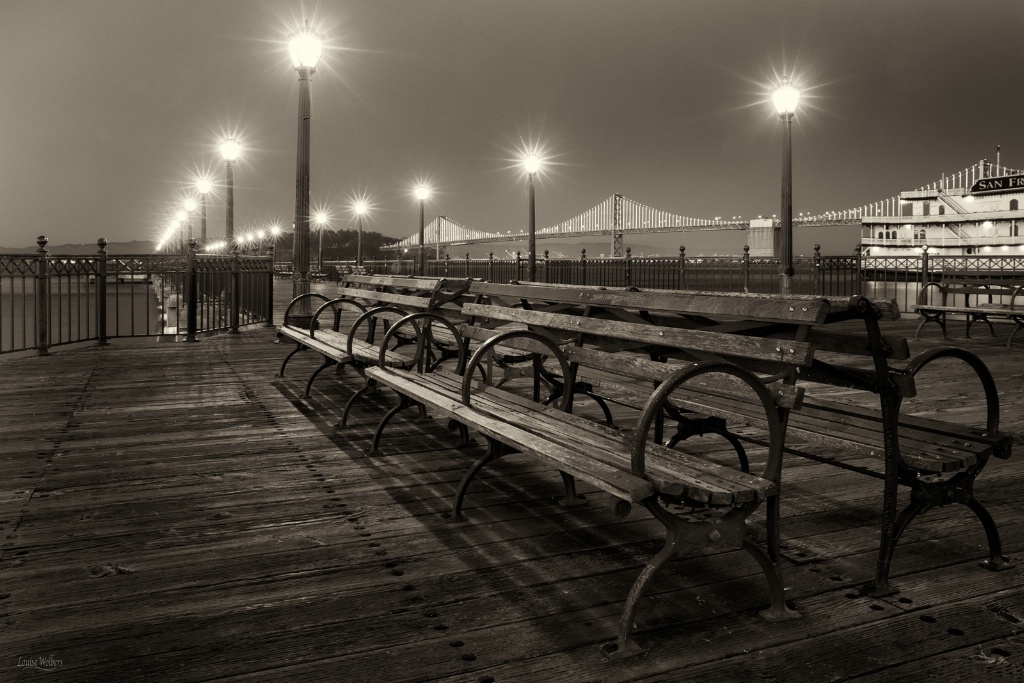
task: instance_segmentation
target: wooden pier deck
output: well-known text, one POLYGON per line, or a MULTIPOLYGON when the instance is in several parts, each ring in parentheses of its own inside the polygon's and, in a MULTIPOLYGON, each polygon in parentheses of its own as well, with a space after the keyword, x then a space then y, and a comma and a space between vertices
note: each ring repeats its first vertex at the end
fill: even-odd
MULTIPOLYGON (((334 431, 342 404, 359 384, 354 373, 319 379, 309 400, 298 398, 316 357, 297 355, 284 379, 274 376, 288 347, 274 343, 273 330, 262 328, 185 343, 125 342, 0 362, 0 680, 133 681, 455 681, 468 683, 674 681, 1024 681, 1024 453, 991 462, 975 488, 1000 524, 1005 552, 1021 564, 996 574, 977 567, 987 552, 981 525, 961 506, 934 510, 913 524, 896 552, 893 575, 902 592, 885 600, 861 597, 854 588, 872 574, 878 535, 880 481, 800 459, 787 460, 782 506, 786 584, 802 619, 770 625, 756 616, 767 600, 762 575, 750 557, 737 550, 677 561, 655 581, 639 609, 641 656, 614 662, 604 661, 597 646, 613 635, 625 593, 659 538, 659 526, 641 509, 620 520, 597 494, 589 506, 567 510, 551 502, 562 491, 559 476, 517 456, 503 460, 479 479, 467 501, 470 524, 446 524, 440 516, 471 457, 441 424, 397 421, 378 458, 363 455, 372 427, 392 400, 385 393, 356 411, 352 430, 334 431)), ((1005 428, 1024 432, 1024 351, 1003 349, 1001 338, 950 339, 980 352, 998 377, 1005 428)), ((929 379, 920 409, 956 420, 971 415, 956 399, 969 390, 959 376, 929 379)))

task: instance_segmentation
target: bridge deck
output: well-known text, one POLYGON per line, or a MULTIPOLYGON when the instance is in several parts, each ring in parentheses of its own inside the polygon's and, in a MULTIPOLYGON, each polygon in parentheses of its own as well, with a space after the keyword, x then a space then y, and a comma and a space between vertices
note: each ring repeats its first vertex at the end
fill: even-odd
MULTIPOLYGON (((614 632, 621 601, 659 532, 643 510, 619 520, 601 502, 568 512, 550 502, 561 491, 558 475, 513 456, 480 478, 468 500, 471 524, 447 525, 439 518, 471 455, 451 448, 455 440, 441 425, 397 421, 380 458, 360 454, 389 399, 369 402, 346 433, 331 429, 356 382, 354 375, 319 380, 309 401, 297 399, 314 358, 297 356, 286 379, 272 377, 286 350, 262 329, 185 344, 134 343, 1 361, 0 408, 0 677, 9 681, 35 679, 41 671, 20 665, 35 660, 58 680, 493 681, 959 680, 1020 681, 1024 670, 1024 562, 1015 570, 989 574, 976 565, 985 553, 981 527, 961 508, 934 510, 912 526, 896 554, 894 576, 903 593, 886 599, 859 598, 853 587, 872 573, 878 521, 878 481, 800 460, 787 462, 783 511, 787 585, 803 619, 770 625, 755 616, 766 600, 762 576, 748 555, 732 551, 676 562, 641 603, 641 641, 652 652, 623 662, 605 663, 596 645, 614 632)), ((1024 558, 1024 474, 1018 457, 992 463, 980 479, 977 492, 1000 522, 1007 554, 1024 558)), ((1006 354, 1000 339, 967 342, 985 356, 1001 382, 1006 426, 1024 431, 1019 349, 1006 354)), ((959 395, 958 378, 945 376, 927 388, 942 398, 959 395)), ((971 410, 933 400, 926 409, 953 418, 971 410)))

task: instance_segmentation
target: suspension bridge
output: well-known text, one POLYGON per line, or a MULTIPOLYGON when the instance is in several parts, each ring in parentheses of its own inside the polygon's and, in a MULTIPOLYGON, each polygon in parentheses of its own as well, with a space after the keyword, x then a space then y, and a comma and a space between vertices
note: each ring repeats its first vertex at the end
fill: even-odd
MULTIPOLYGON (((746 220, 728 220, 693 218, 650 207, 619 194, 614 194, 591 208, 563 222, 536 230, 536 239, 611 236, 611 256, 624 256, 624 235, 635 233, 681 232, 719 230, 749 230, 753 227, 768 230, 781 226, 778 218, 761 218, 746 220)), ((1021 172, 982 161, 960 172, 942 175, 938 181, 884 200, 845 210, 793 217, 793 227, 810 227, 848 225, 861 225, 864 217, 899 216, 907 200, 915 193, 933 191, 956 214, 969 212, 957 202, 978 179, 995 175, 1017 174, 1021 172)), ((443 253, 448 246, 527 240, 527 230, 499 232, 488 232, 470 228, 442 214, 424 226, 423 246, 443 253)), ((420 247, 419 233, 381 248, 396 251, 420 247)))

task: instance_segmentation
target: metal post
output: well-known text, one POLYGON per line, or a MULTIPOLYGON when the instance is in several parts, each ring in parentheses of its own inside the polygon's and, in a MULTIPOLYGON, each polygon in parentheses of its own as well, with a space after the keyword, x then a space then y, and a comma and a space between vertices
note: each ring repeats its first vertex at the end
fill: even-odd
POLYGON ((744 293, 749 293, 750 289, 749 287, 750 283, 750 260, 749 253, 750 249, 749 245, 744 245, 743 249, 742 264, 742 285, 744 293))
POLYGON ((517 250, 515 253, 515 274, 514 279, 517 281, 521 281, 521 251, 517 250))
POLYGON ((106 247, 108 243, 106 239, 101 238, 96 242, 99 248, 98 271, 96 278, 97 306, 97 323, 98 345, 105 346, 109 344, 107 337, 107 296, 106 292, 107 274, 107 252, 106 247))
POLYGON ((419 244, 417 258, 416 275, 425 275, 425 199, 420 199, 419 232, 419 244))
MULTIPOLYGON (((922 291, 930 280, 930 258, 927 245, 922 246, 920 285, 922 291)), ((926 304, 929 302, 923 301, 918 303, 926 304)))
POLYGON ((48 241, 45 236, 38 236, 37 243, 35 270, 36 320, 36 344, 39 356, 49 356, 49 305, 50 301, 49 292, 49 269, 47 245, 48 241))
POLYGON ((362 244, 363 232, 362 215, 359 214, 358 219, 357 253, 356 263, 357 267, 361 267, 363 264, 362 244))
POLYGON ((228 244, 229 249, 233 252, 237 252, 237 245, 234 238, 234 193, 233 170, 233 160, 226 160, 226 204, 225 215, 226 219, 225 230, 225 238, 228 244))
MULTIPOLYGON (((311 105, 310 82, 313 68, 300 66, 296 68, 299 75, 298 146, 297 153, 295 235, 295 252, 293 256, 293 298, 310 293, 309 271, 310 267, 310 218, 309 214, 310 198, 310 133, 311 105)), ((308 296, 303 298, 296 306, 296 313, 300 316, 309 316, 312 312, 308 296)))
POLYGON ((239 334, 240 304, 241 266, 240 256, 237 251, 232 254, 230 286, 231 291, 230 296, 231 305, 229 314, 230 318, 230 333, 235 334, 239 334))
POLYGON ((487 282, 494 282, 494 256, 493 252, 489 252, 488 260, 487 277, 487 282))
POLYGON ((677 289, 682 290, 686 288, 686 275, 685 246, 680 246, 679 251, 677 275, 678 278, 677 289))
POLYGON ((535 200, 534 173, 528 173, 528 191, 529 211, 528 234, 528 279, 531 281, 536 281, 536 215, 535 200))
POLYGON ((631 247, 626 247, 626 251, 624 263, 624 273, 625 285, 627 288, 632 286, 632 266, 631 247))
POLYGON ((445 278, 449 277, 450 254, 445 253, 443 272, 445 278))
POLYGON ((276 251, 276 237, 274 242, 269 249, 269 262, 268 267, 269 271, 267 277, 267 300, 266 327, 274 327, 274 281, 275 277, 274 268, 274 255, 276 251))
POLYGON ((582 247, 581 252, 580 267, 579 276, 579 280, 578 284, 583 285, 587 285, 587 268, 586 249, 582 247))
POLYGON ((856 282, 854 294, 858 295, 862 294, 863 284, 863 261, 862 248, 858 245, 854 250, 856 266, 856 282))
POLYGON ((549 254, 549 250, 544 250, 544 276, 543 280, 546 284, 550 282, 550 269, 549 254))
POLYGON ((782 223, 782 264, 783 270, 780 280, 780 293, 785 294, 791 294, 793 270, 792 231, 792 154, 791 143, 792 111, 781 115, 785 128, 784 156, 783 165, 781 213, 782 223))
POLYGON ((814 270, 813 275, 814 283, 814 294, 818 296, 823 296, 824 294, 822 271, 822 260, 820 251, 821 247, 820 244, 814 244, 814 257, 813 266, 814 270))
POLYGON ((208 243, 207 236, 207 195, 204 191, 201 195, 200 233, 200 243, 203 249, 206 249, 208 243))
POLYGON ((197 243, 195 239, 190 237, 189 242, 188 265, 187 299, 186 303, 187 309, 187 325, 186 342, 197 342, 198 314, 198 280, 196 256, 196 249, 197 243))

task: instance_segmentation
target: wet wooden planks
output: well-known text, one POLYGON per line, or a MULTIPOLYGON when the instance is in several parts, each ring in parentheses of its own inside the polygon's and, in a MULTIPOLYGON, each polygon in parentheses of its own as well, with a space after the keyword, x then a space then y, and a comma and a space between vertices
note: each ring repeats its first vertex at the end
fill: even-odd
MULTIPOLYGON (((985 551, 981 528, 964 509, 936 509, 911 527, 894 560, 900 595, 878 600, 858 596, 854 587, 871 575, 877 538, 879 481, 796 459, 786 463, 783 511, 787 586, 802 620, 768 625, 755 616, 766 600, 761 573, 745 552, 724 552, 677 562, 654 583, 638 614, 647 656, 610 664, 600 657, 596 646, 612 635, 623 597, 647 556, 657 548, 658 525, 639 512, 619 520, 597 492, 585 508, 566 510, 553 503, 561 491, 559 477, 518 456, 498 462, 475 483, 467 502, 468 524, 446 524, 439 517, 465 468, 481 450, 460 451, 444 426, 397 419, 376 459, 362 455, 373 426, 393 400, 383 391, 355 409, 351 430, 334 431, 344 401, 359 384, 354 373, 320 378, 309 401, 297 398, 316 362, 311 353, 295 357, 285 378, 272 377, 286 351, 265 329, 193 344, 130 345, 1 362, 0 414, 5 434, 0 446, 0 670, 5 680, 22 680, 40 673, 17 665, 18 657, 49 653, 63 662, 49 674, 63 680, 621 681, 746 680, 880 680, 926 670, 934 680, 1014 680, 1024 661, 1024 596, 1020 569, 994 574, 976 568, 985 551)), ((992 462, 977 484, 979 495, 1000 522, 1007 554, 1024 556, 1017 459, 992 462)), ((970 341, 990 362, 1004 395, 1004 426, 1024 427, 1018 410, 1024 386, 1019 365, 997 342, 970 341)), ((976 409, 943 400, 966 391, 954 374, 936 373, 919 402, 921 412, 951 417, 976 414, 976 409)))

